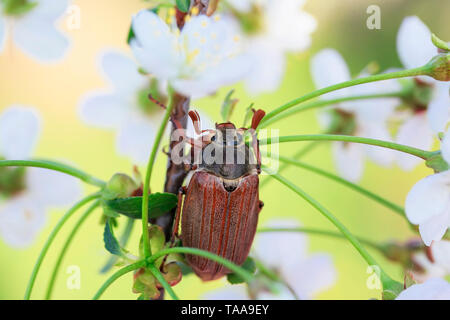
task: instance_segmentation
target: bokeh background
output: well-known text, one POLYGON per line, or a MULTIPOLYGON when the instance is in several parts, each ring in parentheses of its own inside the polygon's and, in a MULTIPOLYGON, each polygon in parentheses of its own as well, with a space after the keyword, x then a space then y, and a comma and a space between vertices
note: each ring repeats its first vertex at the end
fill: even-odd
MULTIPOLYGON (((77 0, 72 2, 81 8, 81 29, 67 30, 64 18, 61 23, 71 40, 71 47, 63 61, 49 65, 42 65, 29 58, 10 43, 0 55, 0 111, 12 104, 32 105, 40 110, 43 120, 43 130, 36 152, 37 157, 66 159, 82 169, 106 180, 115 172, 131 173, 132 162, 116 154, 115 133, 86 126, 79 120, 78 109, 80 97, 90 90, 107 87, 98 67, 98 54, 111 47, 129 53, 126 41, 132 15, 147 5, 141 0, 77 0)), ((285 79, 277 92, 253 97, 248 96, 241 85, 236 86, 236 96, 241 100, 232 119, 241 124, 244 109, 251 102, 268 111, 285 102, 314 89, 309 70, 309 61, 313 54, 326 47, 335 48, 343 55, 354 75, 372 61, 376 61, 382 69, 401 66, 396 53, 396 34, 403 17, 417 14, 439 38, 450 39, 448 16, 450 2, 443 0, 358 0, 310 0, 304 8, 318 19, 318 28, 314 34, 311 49, 299 55, 290 56, 285 79), (371 3, 381 7, 381 30, 369 30, 366 26, 366 9, 371 3)), ((327 207, 356 235, 379 241, 394 239, 404 240, 413 236, 404 220, 391 211, 334 182, 300 169, 292 168, 284 173, 327 207)), ((101 211, 97 210, 85 223, 73 242, 65 259, 55 287, 54 298, 65 299, 90 299, 110 274, 103 275, 98 272, 108 257, 102 238, 103 228, 100 224, 101 211), (66 268, 74 264, 81 268, 81 290, 68 290, 66 268)), ((366 299, 379 296, 379 291, 366 288, 366 264, 346 241, 311 235, 308 248, 312 252, 329 252, 337 269, 337 282, 331 289, 319 295, 320 299, 366 299)), ((31 247, 21 250, 12 249, 0 240, 0 299, 21 299, 36 258, 49 233, 64 211, 52 211, 45 228, 31 247)), ((260 225, 273 218, 292 218, 300 220, 302 225, 333 230, 329 222, 292 192, 272 181, 260 191, 266 205, 260 216, 260 225)), ((416 181, 431 172, 422 165, 411 172, 403 172, 397 168, 385 169, 368 163, 361 185, 399 204, 403 204, 407 192, 416 181)), ((32 298, 43 298, 49 275, 63 243, 81 211, 66 226, 51 249, 38 276, 32 298)), ((280 135, 316 133, 320 130, 314 112, 306 112, 279 123, 280 135)), ((183 299, 196 299, 206 292, 223 285, 223 281, 203 283, 193 276, 187 276, 175 289, 183 299)), ((230 88, 225 88, 212 97, 194 101, 195 106, 219 121, 220 104, 230 88)), ((103 297, 111 299, 137 299, 131 291, 131 273, 113 284, 103 297)), ((329 144, 325 142, 303 160, 334 172, 329 144)), ((167 158, 162 154, 157 160, 157 165, 151 188, 155 191, 162 189, 167 158)), ((402 270, 373 251, 374 255, 390 274, 401 280, 402 270)), ((302 143, 280 145, 280 153, 290 155, 302 147, 302 143)), ((135 253, 140 229, 137 223, 129 246, 135 253)), ((85 187, 86 192, 93 191, 85 187)))

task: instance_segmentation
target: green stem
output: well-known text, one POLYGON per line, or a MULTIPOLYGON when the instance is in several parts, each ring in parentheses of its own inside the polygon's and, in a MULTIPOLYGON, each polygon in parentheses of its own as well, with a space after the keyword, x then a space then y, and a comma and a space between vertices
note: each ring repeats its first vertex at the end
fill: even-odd
POLYGON ((226 259, 222 257, 204 250, 194 248, 182 247, 171 248, 162 250, 157 252, 147 259, 149 264, 153 264, 159 258, 172 253, 182 253, 196 255, 201 256, 214 261, 221 264, 244 279, 247 283, 253 280, 253 275, 244 269, 238 266, 226 259))
POLYGON ((124 267, 116 272, 110 277, 105 282, 93 297, 93 300, 98 300, 107 288, 114 282, 119 278, 124 275, 135 270, 142 268, 146 266, 146 264, 145 260, 142 260, 124 267))
MULTIPOLYGON (((358 252, 368 264, 370 266, 378 266, 380 273, 380 279, 383 285, 383 288, 386 289, 390 287, 393 283, 398 284, 388 276, 379 265, 375 260, 366 250, 361 244, 355 236, 330 212, 318 202, 310 196, 297 186, 283 177, 277 174, 272 173, 268 171, 272 178, 277 180, 289 188, 305 200, 316 209, 332 223, 350 242, 358 252)), ((267 171, 267 169, 263 167, 263 169, 267 171)))
POLYGON ((89 184, 100 187, 104 187, 106 183, 105 182, 90 175, 80 170, 64 164, 52 161, 42 160, 0 160, 0 167, 5 167, 9 166, 16 167, 34 167, 47 169, 61 172, 75 177, 89 184))
POLYGON ((316 90, 296 99, 293 100, 277 108, 266 115, 262 121, 260 125, 264 124, 265 122, 274 117, 280 113, 301 103, 314 98, 330 92, 349 87, 361 84, 384 80, 399 78, 416 76, 421 75, 428 75, 432 70, 432 66, 426 65, 421 67, 412 69, 374 75, 366 77, 354 79, 340 83, 320 89, 316 90))
MULTIPOLYGON (((314 141, 309 143, 304 147, 297 152, 293 157, 295 159, 302 157, 317 147, 318 145, 317 141, 314 141)), ((266 178, 259 184, 260 189, 262 188, 271 181, 273 180, 271 179, 266 178)), ((278 172, 279 173, 283 172, 289 166, 285 163, 284 163, 279 167, 278 172)))
MULTIPOLYGON (((169 93, 170 101, 167 107, 159 129, 156 136, 149 159, 147 167, 146 175, 143 190, 143 194, 146 195, 149 193, 149 189, 152 172, 157 153, 164 133, 166 127, 171 114, 174 107, 173 90, 169 88, 169 93)), ((145 257, 151 257, 151 250, 149 241, 148 230, 148 197, 144 195, 142 203, 142 227, 143 237, 144 251, 145 257)))
POLYGON ((147 267, 158 281, 159 281, 166 291, 169 293, 173 300, 179 300, 178 296, 176 294, 170 285, 165 279, 159 270, 153 264, 149 264, 147 267))
MULTIPOLYGON (((257 230, 258 233, 275 232, 295 232, 306 233, 310 234, 326 236, 343 239, 347 238, 340 232, 336 232, 325 230, 310 228, 305 227, 285 228, 266 228, 262 228, 257 230)), ((362 238, 356 237, 360 243, 371 247, 379 251, 384 254, 384 247, 372 241, 362 238)))
POLYGON ((375 94, 352 96, 339 98, 328 100, 320 100, 312 102, 307 104, 303 104, 292 108, 291 109, 276 115, 267 120, 265 118, 259 126, 259 128, 265 128, 271 124, 300 112, 313 109, 348 101, 360 100, 382 98, 397 97, 401 97, 405 95, 408 91, 398 91, 400 92, 395 92, 383 94, 375 94))
POLYGON ((89 207, 85 212, 79 219, 68 237, 58 257, 58 259, 54 266, 53 270, 48 286, 45 299, 48 300, 50 299, 54 286, 58 272, 69 246, 77 232, 80 227, 86 219, 99 205, 100 201, 98 200, 89 207))
POLYGON ((270 144, 275 143, 294 142, 301 141, 337 141, 357 143, 370 145, 377 146, 399 151, 413 155, 421 158, 426 160, 430 157, 436 153, 423 150, 408 146, 386 141, 375 139, 343 135, 323 134, 318 134, 316 135, 298 135, 290 136, 272 137, 265 139, 260 140, 260 145, 270 144))
POLYGON ((100 197, 99 192, 94 194, 90 195, 81 200, 77 203, 70 209, 67 212, 58 222, 52 231, 42 249, 33 269, 27 286, 24 298, 25 300, 29 300, 38 272, 43 261, 50 246, 58 233, 67 220, 80 208, 87 203, 91 201, 100 197))
POLYGON ((401 215, 405 216, 404 209, 400 206, 372 192, 358 185, 326 171, 316 167, 307 164, 287 157, 282 156, 278 156, 281 161, 287 164, 291 164, 298 167, 305 169, 323 176, 340 183, 358 192, 388 208, 401 215))

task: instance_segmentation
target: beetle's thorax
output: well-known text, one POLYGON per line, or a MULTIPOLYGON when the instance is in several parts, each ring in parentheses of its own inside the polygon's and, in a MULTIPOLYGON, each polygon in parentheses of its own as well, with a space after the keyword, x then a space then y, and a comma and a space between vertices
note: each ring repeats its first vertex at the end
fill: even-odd
POLYGON ((204 145, 198 158, 198 169, 215 175, 233 184, 231 180, 235 180, 245 176, 256 172, 256 165, 255 158, 251 150, 245 142, 242 130, 236 130, 235 126, 231 123, 216 124, 216 130, 210 136, 211 141, 208 144, 204 145))

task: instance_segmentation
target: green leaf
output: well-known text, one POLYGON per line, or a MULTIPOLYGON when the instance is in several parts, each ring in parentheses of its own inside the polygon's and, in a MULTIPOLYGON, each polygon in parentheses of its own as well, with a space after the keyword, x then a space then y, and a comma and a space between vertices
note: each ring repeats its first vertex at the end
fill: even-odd
MULTIPOLYGON (((256 270, 256 265, 254 261, 251 257, 248 257, 241 267, 252 274, 254 274, 256 270)), ((234 284, 238 284, 243 283, 246 281, 238 275, 234 273, 231 273, 227 275, 227 279, 229 283, 234 284)))
POLYGON ((115 237, 113 231, 110 221, 110 219, 109 218, 106 222, 103 237, 106 250, 115 255, 121 256, 123 255, 122 250, 118 241, 115 237))
POLYGON ((237 99, 231 99, 232 94, 234 93, 234 89, 227 94, 222 105, 221 110, 221 115, 224 122, 228 122, 230 119, 233 111, 236 105, 239 100, 237 99))
POLYGON ((180 11, 185 13, 188 12, 190 5, 190 0, 176 0, 176 4, 178 8, 180 11))
MULTIPOLYGON (((109 200, 104 202, 107 207, 112 210, 119 213, 134 219, 141 219, 142 213, 142 197, 128 197, 128 198, 109 200)), ((176 195, 171 193, 154 193, 149 195, 149 205, 148 212, 149 218, 156 218, 176 207, 178 199, 176 195)))

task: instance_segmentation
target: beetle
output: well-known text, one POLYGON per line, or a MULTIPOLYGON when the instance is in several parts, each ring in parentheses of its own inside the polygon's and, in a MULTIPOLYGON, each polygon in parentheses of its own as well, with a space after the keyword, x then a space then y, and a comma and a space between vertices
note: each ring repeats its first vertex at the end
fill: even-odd
MULTIPOLYGON (((256 130, 265 113, 261 110, 253 111, 253 116, 250 128, 243 128, 237 129, 233 123, 229 122, 216 124, 215 130, 200 130, 200 118, 197 112, 190 110, 189 115, 193 122, 196 133, 202 136, 196 139, 190 139, 191 148, 190 163, 188 169, 190 176, 185 186, 181 187, 178 196, 178 204, 174 223, 172 239, 180 238, 184 247, 198 248, 218 255, 238 265, 242 265, 248 256, 256 231, 259 214, 263 206, 263 202, 259 198, 259 175, 261 171, 261 158, 256 130), (245 135, 249 131, 252 139, 251 148, 246 144, 245 135), (208 156, 212 156, 215 161, 208 161, 208 156), (231 154, 233 162, 226 161, 231 154), (181 221, 181 235, 178 233, 181 221)), ((196 274, 204 281, 216 280, 231 272, 221 264, 203 257, 187 254, 186 260, 196 274)))

